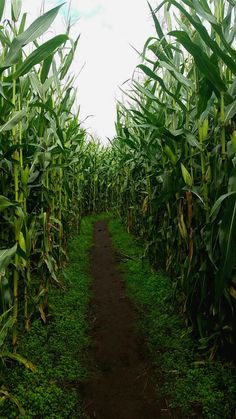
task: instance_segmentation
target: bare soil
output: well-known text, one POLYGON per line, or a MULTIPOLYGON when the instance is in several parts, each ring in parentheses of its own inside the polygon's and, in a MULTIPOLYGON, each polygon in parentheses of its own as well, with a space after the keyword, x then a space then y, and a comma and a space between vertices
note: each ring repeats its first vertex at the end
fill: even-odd
POLYGON ((117 255, 112 245, 107 226, 107 220, 96 222, 94 229, 94 245, 91 252, 91 274, 94 280, 92 285, 93 297, 91 309, 91 315, 93 323, 92 342, 88 355, 92 365, 92 372, 90 378, 85 382, 81 384, 80 392, 84 402, 85 409, 89 418, 106 419, 154 419, 167 417, 158 402, 153 377, 153 367, 149 359, 147 350, 144 343, 144 339, 137 327, 137 313, 135 307, 126 294, 124 281, 118 266, 117 255))

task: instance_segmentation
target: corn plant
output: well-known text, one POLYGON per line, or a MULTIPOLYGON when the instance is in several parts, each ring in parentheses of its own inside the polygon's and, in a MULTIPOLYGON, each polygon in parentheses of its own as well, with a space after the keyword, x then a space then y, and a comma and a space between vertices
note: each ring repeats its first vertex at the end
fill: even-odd
MULTIPOLYGON (((0 17, 2 24, 0 31, 1 52, 0 61, 0 185, 0 288, 1 298, 0 313, 7 326, 4 330, 12 331, 12 339, 13 351, 16 352, 19 327, 23 320, 26 331, 30 326, 30 320, 35 310, 39 312, 43 322, 47 322, 49 291, 51 284, 61 286, 57 271, 67 259, 66 246, 70 226, 75 220, 76 209, 81 205, 80 182, 85 150, 85 132, 78 121, 78 113, 74 111, 76 92, 73 86, 74 77, 70 73, 70 68, 78 42, 69 38, 70 22, 65 34, 59 34, 41 44, 40 37, 48 30, 58 14, 61 6, 56 7, 43 14, 26 29, 27 14, 21 15, 21 2, 13 0, 11 4, 11 19, 3 20, 5 1, 0 1, 0 17)), ((76 214, 76 222, 79 226, 80 214, 76 214)))
POLYGON ((181 306, 190 326, 199 336, 201 347, 210 349, 210 353, 213 357, 219 347, 235 344, 236 256, 236 171, 235 167, 236 139, 235 123, 236 119, 235 62, 236 51, 234 47, 236 10, 234 1, 180 0, 165 0, 154 10, 149 6, 156 32, 155 36, 148 39, 143 50, 141 63, 130 85, 126 90, 126 101, 117 105, 116 137, 110 149, 110 162, 109 181, 112 185, 109 200, 126 222, 129 229, 134 231, 145 240, 147 253, 155 266, 164 268, 172 277, 181 293, 181 306), (160 22, 165 15, 165 26, 160 22))

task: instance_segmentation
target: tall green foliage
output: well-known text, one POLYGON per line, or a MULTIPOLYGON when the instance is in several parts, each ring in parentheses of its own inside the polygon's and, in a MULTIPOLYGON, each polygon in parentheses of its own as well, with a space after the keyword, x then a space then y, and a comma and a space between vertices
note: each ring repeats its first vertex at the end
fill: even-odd
MULTIPOLYGON (((69 38, 70 24, 65 34, 58 35, 40 44, 40 36, 48 30, 55 19, 61 6, 56 7, 39 17, 26 29, 26 14, 21 15, 21 1, 12 1, 12 20, 2 20, 0 32, 1 51, 0 62, 0 302, 1 327, 0 334, 0 357, 4 352, 4 346, 7 334, 13 331, 13 352, 17 350, 17 337, 23 321, 26 331, 30 326, 31 317, 37 309, 43 322, 47 322, 49 284, 54 283, 61 286, 57 275, 58 268, 66 261, 66 242, 69 231, 78 225, 82 212, 77 212, 83 198, 80 193, 80 185, 84 162, 85 144, 85 132, 80 126, 77 115, 73 113, 76 92, 73 86, 73 78, 70 73, 70 67, 78 42, 69 38)), ((0 1, 0 16, 3 16, 5 2, 0 1)))
POLYGON ((117 136, 110 151, 110 176, 113 192, 108 198, 125 219, 130 229, 134 230, 145 240, 147 252, 155 265, 163 268, 174 277, 182 294, 181 303, 182 311, 188 316, 189 324, 198 333, 202 346, 211 349, 212 357, 222 342, 235 343, 236 273, 236 137, 235 124, 236 120, 235 61, 236 52, 234 48, 235 32, 235 4, 231 1, 181 0, 164 0, 156 10, 150 9, 157 34, 147 40, 142 54, 143 62, 138 66, 139 76, 133 79, 125 102, 117 104, 117 136), (160 8, 165 17, 161 23, 158 18, 160 8))

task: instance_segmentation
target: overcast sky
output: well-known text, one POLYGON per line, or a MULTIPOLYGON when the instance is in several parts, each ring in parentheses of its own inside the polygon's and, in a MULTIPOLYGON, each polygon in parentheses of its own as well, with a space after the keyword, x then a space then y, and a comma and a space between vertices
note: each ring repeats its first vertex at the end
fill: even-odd
MULTIPOLYGON (((73 26, 72 35, 75 39, 78 34, 81 34, 76 56, 72 69, 74 73, 79 73, 84 63, 86 64, 77 80, 78 92, 78 102, 81 106, 81 120, 88 115, 95 115, 86 121, 86 127, 90 127, 90 131, 102 139, 106 137, 111 137, 115 134, 114 126, 116 97, 120 97, 119 88, 125 80, 129 79, 139 61, 138 55, 131 46, 132 44, 137 50, 141 51, 147 38, 154 33, 153 25, 146 0, 71 0, 71 19, 77 23, 73 26)), ((42 4, 42 0, 23 0, 23 10, 29 12, 30 16, 28 23, 38 15, 42 4)), ((69 0, 67 0, 60 13, 54 25, 53 30, 57 34, 63 32, 63 22, 68 11, 69 0)), ((56 0, 44 0, 45 10, 63 2, 56 0)), ((151 4, 156 5, 155 0, 151 0, 151 4)))

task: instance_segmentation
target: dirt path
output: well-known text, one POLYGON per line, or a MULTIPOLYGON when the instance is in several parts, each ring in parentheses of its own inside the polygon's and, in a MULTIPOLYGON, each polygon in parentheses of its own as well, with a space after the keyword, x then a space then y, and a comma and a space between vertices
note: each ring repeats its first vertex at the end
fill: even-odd
POLYGON ((108 231, 106 221, 100 221, 95 224, 94 233, 94 246, 91 253, 92 265, 91 272, 94 279, 93 288, 94 298, 92 306, 92 316, 94 323, 94 327, 92 339, 93 343, 88 357, 94 362, 94 373, 90 380, 84 383, 81 389, 86 411, 90 418, 107 419, 152 419, 163 418, 156 400, 154 385, 152 385, 151 375, 152 367, 145 354, 143 341, 136 327, 135 314, 135 308, 125 294, 122 276, 119 270, 112 244, 108 231))

